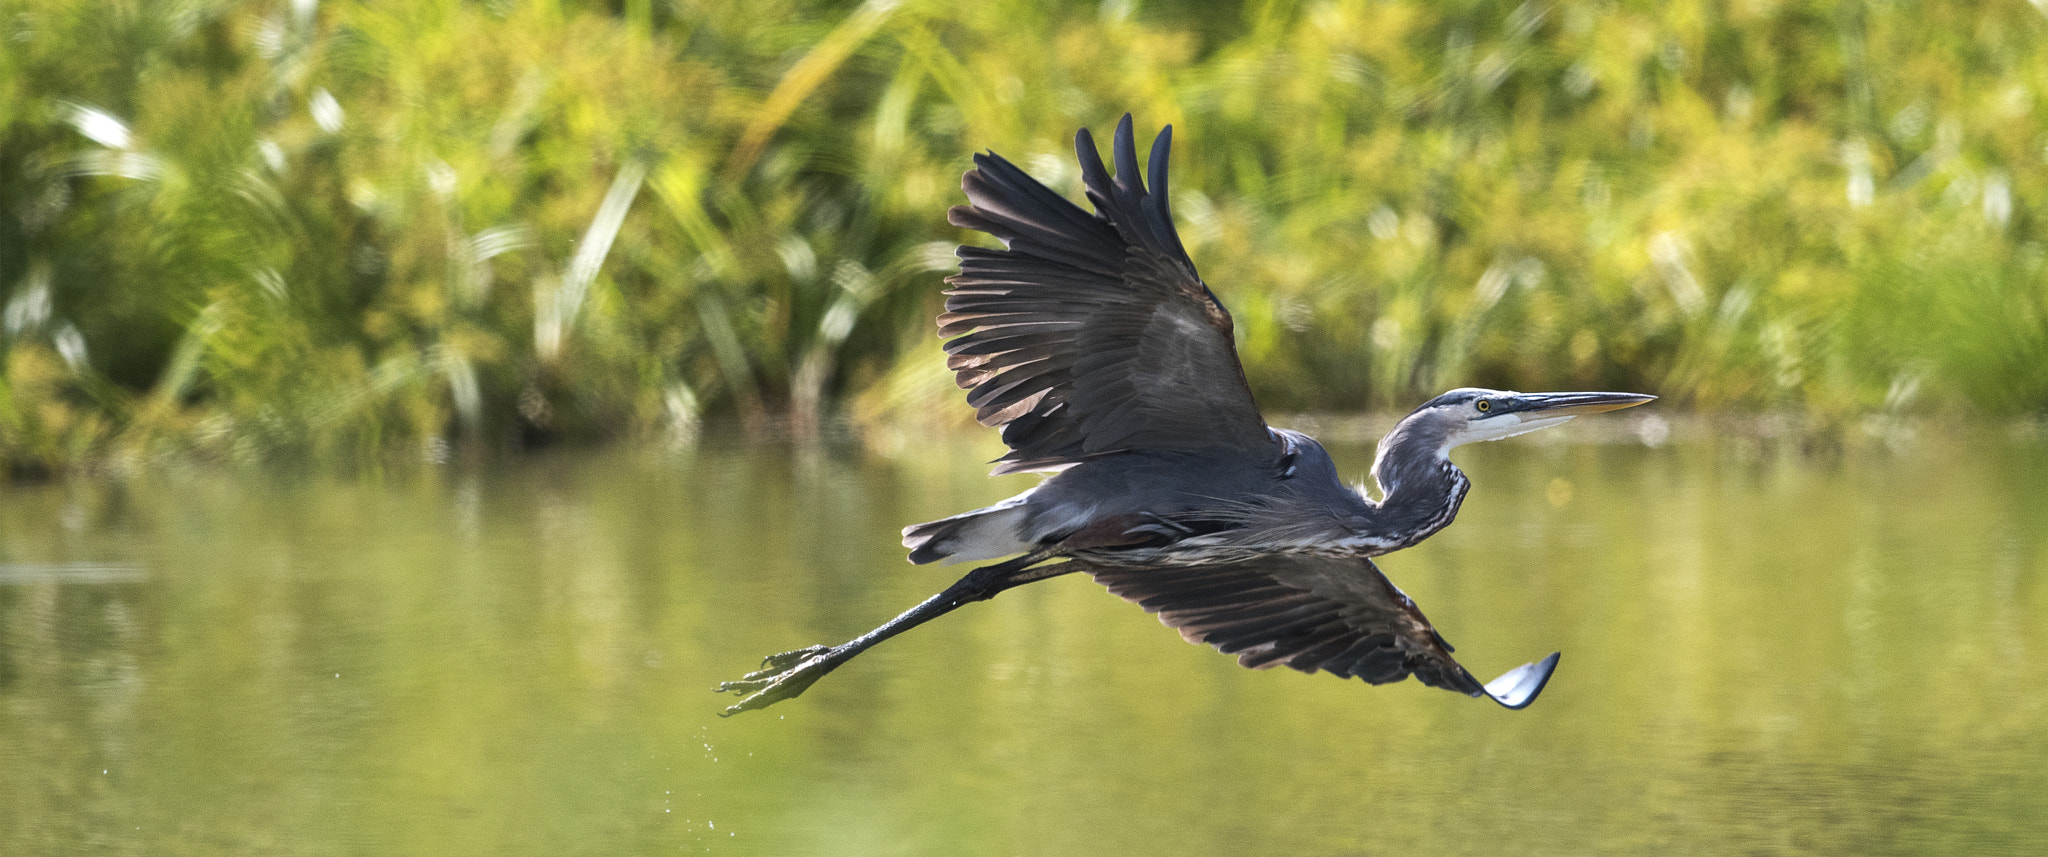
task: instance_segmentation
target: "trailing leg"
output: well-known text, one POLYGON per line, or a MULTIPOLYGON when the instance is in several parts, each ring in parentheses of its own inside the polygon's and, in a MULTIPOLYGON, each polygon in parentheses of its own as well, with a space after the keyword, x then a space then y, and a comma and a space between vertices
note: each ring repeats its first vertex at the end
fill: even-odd
POLYGON ((746 694, 739 702, 727 708, 721 716, 757 709, 797 696, 834 669, 878 643, 975 601, 985 600, 1007 589, 1079 570, 1066 563, 1037 567, 1030 567, 1050 557, 1051 550, 1039 550, 993 565, 974 569, 951 586, 868 633, 837 646, 814 646, 773 655, 763 660, 763 668, 734 681, 721 683, 715 691, 746 694))

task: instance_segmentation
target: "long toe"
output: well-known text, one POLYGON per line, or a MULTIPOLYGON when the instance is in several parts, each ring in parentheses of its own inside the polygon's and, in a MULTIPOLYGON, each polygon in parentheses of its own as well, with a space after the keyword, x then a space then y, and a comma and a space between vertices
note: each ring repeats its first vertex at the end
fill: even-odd
POLYGON ((755 674, 780 672, 811 658, 828 652, 830 647, 823 645, 813 645, 805 648, 769 655, 762 660, 763 669, 755 674))
POLYGON ((760 690, 772 683, 769 679, 743 679, 741 680, 723 682, 714 688, 714 692, 723 693, 749 693, 760 690))
POLYGON ((716 691, 746 694, 740 701, 724 710, 720 715, 728 717, 743 711, 756 710, 800 695, 819 679, 837 667, 841 659, 833 657, 836 650, 822 645, 771 656, 767 661, 769 668, 752 673, 737 681, 723 682, 716 691))

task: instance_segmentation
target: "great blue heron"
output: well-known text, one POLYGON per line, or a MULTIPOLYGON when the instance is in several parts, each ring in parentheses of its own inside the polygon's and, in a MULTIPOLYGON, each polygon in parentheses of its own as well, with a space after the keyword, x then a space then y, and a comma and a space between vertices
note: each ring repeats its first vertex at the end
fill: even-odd
POLYGON ((1371 559, 1415 544, 1451 523, 1470 484, 1446 454, 1463 443, 1504 438, 1564 423, 1574 416, 1640 405, 1655 397, 1627 392, 1521 393, 1463 387, 1440 395, 1405 416, 1380 443, 1372 470, 1380 500, 1344 485, 1323 446, 1302 433, 1266 426, 1233 349, 1232 318, 1197 274, 1172 225, 1166 188, 1170 125, 1156 137, 1142 182, 1128 113, 1115 131, 1113 180, 1085 128, 1075 142, 1092 216, 992 152, 978 155, 962 183, 971 204, 950 209, 950 223, 994 235, 1005 250, 964 246, 939 324, 951 368, 983 425, 999 428, 1009 449, 993 472, 1056 471, 1035 488, 986 508, 903 530, 912 563, 1012 559, 975 569, 942 592, 853 641, 772 655, 757 672, 717 689, 746 695, 726 715, 796 697, 818 679, 884 639, 1017 585, 1082 571, 1198 643, 1208 643, 1254 669, 1277 665, 1385 684, 1407 678, 1521 709, 1535 699, 1557 664, 1557 653, 1481 684, 1452 657, 1452 648, 1371 559))

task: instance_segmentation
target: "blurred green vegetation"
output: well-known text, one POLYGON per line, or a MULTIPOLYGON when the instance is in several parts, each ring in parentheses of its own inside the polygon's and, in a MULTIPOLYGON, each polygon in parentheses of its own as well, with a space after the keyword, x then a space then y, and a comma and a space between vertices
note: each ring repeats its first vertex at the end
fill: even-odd
POLYGON ((639 435, 688 437, 708 415, 811 432, 842 414, 871 425, 964 422, 929 326, 959 233, 943 220, 972 151, 994 148, 1071 194, 1071 133, 1133 111, 1142 129, 1177 125, 1174 202, 1191 255, 1236 314, 1248 370, 1269 410, 1398 408, 1452 385, 1636 388, 1701 408, 1799 409, 1829 417, 1956 408, 2003 416, 2048 411, 2048 284, 2041 222, 2048 191, 2048 22, 2040 5, 1931 2, 1424 3, 848 2, 673 0, 372 3, 48 0, 8 6, 0 23, 0 460, 16 474, 172 457, 355 459, 639 435))

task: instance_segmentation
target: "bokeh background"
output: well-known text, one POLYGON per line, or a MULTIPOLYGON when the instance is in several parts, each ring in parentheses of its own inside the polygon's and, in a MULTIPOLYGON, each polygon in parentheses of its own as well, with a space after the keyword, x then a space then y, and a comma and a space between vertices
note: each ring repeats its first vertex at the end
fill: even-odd
POLYGON ((182 855, 1316 855, 2048 855, 2048 71, 2048 0, 1787 2, 652 0, 0 0, 0 853, 182 855), (1641 390, 1658 404, 1456 453, 1476 485, 1453 528, 1381 563, 1482 677, 1559 650, 1563 665, 1538 705, 1516 713, 1433 689, 1242 669, 1074 575, 1021 589, 890 641, 790 703, 728 720, 711 688, 778 650, 851 638, 943 587, 961 569, 906 566, 896 529, 1002 500, 1034 477, 984 478, 1001 445, 960 400, 931 325, 963 234, 945 222, 973 153, 993 149, 1076 198, 1075 129, 1107 133, 1127 110, 1145 142, 1174 125, 1173 208, 1194 261, 1235 315, 1246 368, 1269 417, 1327 442, 1345 479, 1361 479, 1394 415, 1450 386, 1641 390))
POLYGON ((178 458, 370 461, 627 437, 689 438, 708 420, 796 432, 965 421, 930 335, 953 245, 972 238, 944 222, 971 153, 992 148, 1073 195, 1072 132, 1134 113, 1142 136, 1175 125, 1174 204, 1193 259, 1236 315, 1246 366, 1269 411, 1397 410, 1449 386, 1644 389, 1694 409, 1799 412, 1825 428, 1875 413, 2039 414, 2048 409, 2048 283, 2040 214, 2048 197, 2048 19, 2040 2, 1039 2, 565 2, 45 1, 7 5, 0 29, 0 461, 16 475, 178 458))

